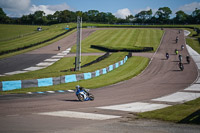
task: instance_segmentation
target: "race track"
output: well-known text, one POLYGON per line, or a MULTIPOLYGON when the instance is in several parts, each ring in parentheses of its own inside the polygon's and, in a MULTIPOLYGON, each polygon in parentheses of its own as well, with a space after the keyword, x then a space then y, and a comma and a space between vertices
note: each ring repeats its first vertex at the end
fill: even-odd
MULTIPOLYGON (((72 131, 77 125, 82 128, 86 126, 102 124, 102 122, 95 120, 89 120, 82 118, 72 118, 65 116, 57 116, 41 115, 41 113, 46 112, 53 112, 68 111, 88 113, 103 114, 117 116, 127 116, 129 112, 124 111, 106 110, 98 108, 103 106, 114 105, 137 102, 152 102, 151 99, 155 99, 178 91, 182 91, 191 84, 195 81, 198 75, 197 67, 192 60, 190 64, 186 64, 185 58, 183 58, 184 67, 185 67, 184 71, 180 71, 178 67, 178 56, 174 52, 175 48, 176 49, 180 50, 180 46, 185 43, 184 35, 182 31, 179 35, 178 30, 172 29, 165 29, 165 33, 162 40, 159 48, 155 54, 154 54, 150 64, 140 75, 129 80, 112 85, 101 88, 98 88, 91 91, 95 95, 95 100, 91 102, 78 102, 74 94, 75 93, 63 94, 58 94, 40 95, 34 96, 28 95, 21 97, 13 97, 0 100, 0 123, 1 127, 0 132, 10 132, 8 131, 23 132, 29 131, 36 132, 51 132, 58 131, 56 132, 72 131), (168 52, 170 56, 169 60, 165 60, 165 53, 168 52), (175 43, 176 36, 179 36, 178 44, 175 43)), ((188 53, 186 48, 182 51, 179 52, 185 57, 188 53)), ((71 43, 68 47, 70 46, 76 43, 71 43)), ((109 122, 107 119, 106 123, 109 124, 109 122)), ((111 124, 114 121, 110 120, 111 124)))

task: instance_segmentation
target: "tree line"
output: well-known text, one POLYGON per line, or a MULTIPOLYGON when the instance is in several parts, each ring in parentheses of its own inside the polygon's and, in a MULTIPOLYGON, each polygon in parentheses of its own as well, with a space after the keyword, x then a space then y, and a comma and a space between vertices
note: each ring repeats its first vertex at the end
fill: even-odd
POLYGON ((63 23, 76 22, 77 16, 81 16, 83 22, 101 23, 112 24, 142 24, 200 24, 200 9, 195 9, 190 15, 181 10, 176 12, 176 16, 173 18, 169 18, 172 13, 171 9, 168 7, 160 7, 153 15, 152 9, 145 11, 145 10, 140 12, 133 16, 133 15, 126 16, 126 19, 118 18, 111 13, 109 12, 100 12, 97 10, 90 10, 85 12, 79 11, 74 12, 72 11, 67 10, 61 11, 57 11, 53 14, 50 14, 46 15, 44 11, 37 11, 32 14, 26 15, 21 16, 23 17, 17 18, 11 18, 6 15, 6 14, 1 7, 0 10, 0 23, 13 24, 21 24, 42 25, 48 25, 52 24, 63 23))

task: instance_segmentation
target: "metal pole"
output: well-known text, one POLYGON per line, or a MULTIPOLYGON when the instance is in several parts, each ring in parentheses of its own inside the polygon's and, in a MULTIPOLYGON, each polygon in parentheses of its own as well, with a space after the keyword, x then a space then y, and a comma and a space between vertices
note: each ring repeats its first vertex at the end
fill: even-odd
POLYGON ((77 45, 76 54, 75 69, 76 71, 80 71, 81 61, 81 35, 82 29, 81 31, 82 23, 82 19, 79 15, 77 18, 77 45))

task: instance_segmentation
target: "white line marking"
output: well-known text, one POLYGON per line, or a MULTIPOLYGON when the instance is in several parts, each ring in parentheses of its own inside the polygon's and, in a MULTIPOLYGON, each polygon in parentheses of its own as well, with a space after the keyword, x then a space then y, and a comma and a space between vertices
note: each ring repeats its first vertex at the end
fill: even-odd
POLYGON ((42 62, 35 65, 40 66, 45 66, 46 67, 52 65, 54 62, 53 63, 51 62, 52 63, 46 62, 42 62))
POLYGON ((50 58, 63 58, 65 56, 53 56, 50 58))
POLYGON ((31 92, 27 92, 27 94, 34 94, 31 92))
POLYGON ((197 66, 200 71, 200 63, 196 63, 197 66))
POLYGON ((51 62, 55 62, 61 59, 47 59, 43 61, 51 62))
POLYGON ((72 90, 68 90, 68 92, 72 92, 72 93, 76 91, 72 90))
POLYGON ((196 56, 192 56, 192 57, 195 62, 196 63, 200 63, 200 55, 196 56))
POLYGON ((46 91, 49 93, 55 93, 55 91, 46 91))
POLYGON ((188 45, 186 45, 188 51, 191 56, 198 56, 199 54, 188 45))
POLYGON ((185 30, 184 31, 184 35, 187 36, 192 32, 185 30))
POLYGON ((195 83, 200 83, 200 77, 197 82, 195 83))
POLYGON ((66 49, 66 50, 70 51, 72 49, 70 48, 66 49))
POLYGON ((182 92, 177 92, 175 93, 174 93, 170 95, 155 99, 151 99, 154 101, 158 101, 171 102, 177 102, 182 103, 193 100, 200 97, 200 93, 196 93, 182 92))
POLYGON ((94 120, 105 120, 117 118, 119 118, 122 116, 108 115, 101 114, 87 113, 80 112, 68 111, 57 111, 55 112, 51 112, 37 113, 40 115, 44 115, 55 116, 62 117, 77 118, 87 119, 94 120))
POLYGON ((34 71, 39 70, 44 68, 46 67, 30 67, 23 70, 28 71, 34 71))
POLYGON ((17 74, 26 73, 28 71, 15 71, 13 72, 5 73, 5 75, 12 75, 17 74))
POLYGON ((194 84, 189 87, 183 90, 196 91, 200 91, 200 84, 194 84))
POLYGON ((96 107, 102 109, 117 110, 121 111, 136 112, 143 112, 155 110, 163 108, 170 106, 171 105, 161 104, 156 104, 148 103, 138 102, 134 102, 136 103, 131 103, 118 105, 108 106, 100 107, 96 107))
POLYGON ((56 55, 60 56, 64 56, 68 54, 66 53, 59 53, 56 55))
POLYGON ((67 54, 70 52, 68 51, 62 51, 62 53, 67 54))

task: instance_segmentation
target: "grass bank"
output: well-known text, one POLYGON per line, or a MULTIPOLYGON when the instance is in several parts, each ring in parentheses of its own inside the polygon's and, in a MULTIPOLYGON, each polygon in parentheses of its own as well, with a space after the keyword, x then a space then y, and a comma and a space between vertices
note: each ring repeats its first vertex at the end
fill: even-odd
MULTIPOLYGON (((99 76, 92 79, 87 80, 83 80, 76 82, 64 84, 57 85, 53 86, 45 87, 29 88, 17 90, 10 91, 4 92, 0 92, 0 94, 17 93, 35 92, 38 91, 49 91, 49 90, 53 91, 58 90, 62 90, 75 89, 75 86, 78 84, 87 88, 91 88, 89 89, 101 87, 109 85, 125 80, 127 80, 133 77, 138 75, 142 71, 145 69, 149 62, 149 59, 144 57, 130 57, 125 64, 114 70, 104 75, 99 76)), ((95 67, 95 65, 87 68, 88 69, 93 69, 93 67, 96 71, 98 67, 103 67, 98 65, 101 65, 97 63, 95 67)), ((114 63, 109 62, 109 64, 113 64, 114 63)), ((105 62, 107 62, 106 60, 105 62)), ((114 60, 113 62, 115 62, 114 60)), ((102 62, 101 64, 103 64, 102 62)))
MULTIPOLYGON (((101 29, 103 30, 98 30, 93 33, 88 37, 84 40, 82 42, 82 52, 102 52, 99 50, 91 48, 91 45, 98 45, 104 47, 108 47, 117 48, 121 47, 125 48, 140 47, 153 47, 155 51, 158 47, 163 34, 163 31, 159 29, 101 29)), ((76 46, 73 46, 71 51, 74 52, 76 51, 76 46)))
POLYGON ((0 53, 3 53, 0 55, 0 59, 19 54, 29 51, 48 45, 65 37, 75 31, 73 31, 56 38, 55 37, 66 32, 67 30, 63 29, 68 25, 70 25, 70 28, 72 28, 76 26, 73 24, 60 24, 48 26, 42 26, 43 30, 41 31, 36 31, 37 27, 39 27, 40 26, 36 26, 16 25, 5 25, 1 24, 0 27, 0 32, 5 34, 0 34, 1 38, 0 43, 1 50, 0 48, 0 53), (36 44, 39 43, 39 45, 33 45, 36 44), (16 31, 14 30, 18 30, 18 32, 16 31), (50 39, 55 38, 52 40, 50 39))
MULTIPOLYGON (((200 54, 200 35, 198 34, 197 33, 197 32, 192 29, 184 29, 190 31, 190 35, 187 37, 186 38, 186 43, 196 51, 200 54)), ((200 27, 200 26, 198 27, 199 29, 200 27)))
POLYGON ((200 124, 200 98, 197 99, 192 101, 187 102, 183 104, 176 105, 162 109, 157 110, 148 112, 140 113, 138 114, 140 118, 157 119, 166 121, 170 121, 178 123, 191 124, 200 124))

